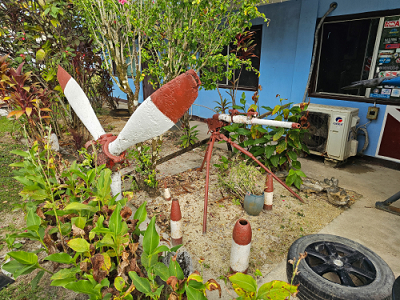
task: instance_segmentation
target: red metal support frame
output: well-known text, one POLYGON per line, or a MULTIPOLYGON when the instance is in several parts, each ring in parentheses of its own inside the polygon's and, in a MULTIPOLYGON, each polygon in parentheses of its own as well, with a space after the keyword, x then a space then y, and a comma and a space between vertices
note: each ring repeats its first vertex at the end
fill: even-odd
MULTIPOLYGON (((207 210, 208 202, 209 180, 210 163, 214 144, 215 144, 215 141, 225 141, 233 147, 237 149, 252 159, 261 167, 267 172, 293 195, 303 203, 306 202, 298 195, 288 186, 282 181, 271 171, 264 165, 253 155, 248 151, 243 148, 228 138, 223 134, 219 132, 222 127, 228 125, 228 123, 223 121, 218 120, 218 114, 214 115, 212 119, 207 119, 207 123, 209 128, 209 132, 212 132, 210 139, 201 167, 198 170, 201 172, 203 169, 205 162, 206 164, 206 173, 205 194, 204 203, 203 226, 203 234, 205 234, 207 230, 207 210)), ((235 112, 231 112, 232 116, 235 112)))

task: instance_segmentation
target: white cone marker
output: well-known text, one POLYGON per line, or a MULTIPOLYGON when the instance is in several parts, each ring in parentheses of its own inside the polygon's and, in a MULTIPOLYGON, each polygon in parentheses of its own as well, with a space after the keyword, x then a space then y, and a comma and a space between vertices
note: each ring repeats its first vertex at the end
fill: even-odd
POLYGON ((166 184, 165 182, 164 189, 164 198, 166 201, 170 201, 171 199, 170 189, 166 187, 168 186, 166 184))
POLYGON ((179 203, 177 199, 173 199, 172 202, 170 219, 171 231, 172 245, 175 246, 181 244, 182 244, 182 235, 183 237, 182 229, 182 219, 180 207, 179 203))
POLYGON ((96 115, 91 105, 89 100, 82 89, 79 85, 63 68, 59 66, 58 69, 57 76, 58 80, 69 103, 73 109, 76 114, 91 134, 96 141, 101 135, 105 134, 105 132, 96 116, 96 115))
POLYGON ((268 174, 266 180, 266 187, 264 190, 264 207, 263 205, 264 210, 272 210, 273 200, 273 178, 271 174, 268 174))
POLYGON ((247 220, 243 219, 239 219, 236 223, 233 230, 232 239, 232 243, 230 261, 230 267, 233 272, 237 272, 246 273, 249 265, 250 250, 251 246, 252 233, 250 224, 247 220))

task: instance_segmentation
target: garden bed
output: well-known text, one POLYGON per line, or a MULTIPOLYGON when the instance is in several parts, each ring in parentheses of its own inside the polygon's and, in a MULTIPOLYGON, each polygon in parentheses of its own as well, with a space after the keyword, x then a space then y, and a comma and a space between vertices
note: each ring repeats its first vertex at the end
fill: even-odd
MULTIPOLYGON (((157 224, 167 244, 170 243, 169 213, 172 201, 166 201, 162 196, 164 183, 171 189, 172 197, 178 199, 181 207, 183 222, 183 249, 188 251, 192 256, 194 268, 200 270, 199 259, 204 259, 203 267, 216 278, 228 274, 233 224, 240 218, 245 218, 250 222, 253 234, 252 241, 249 273, 252 274, 257 269, 263 269, 264 273, 273 269, 275 265, 286 258, 287 250, 294 240, 304 235, 318 232, 330 222, 343 212, 345 208, 339 208, 329 204, 325 193, 309 194, 299 193, 306 203, 302 203, 275 181, 273 211, 262 211, 260 215, 256 217, 248 215, 234 198, 218 187, 218 169, 212 165, 218 163, 221 156, 228 156, 229 152, 219 149, 214 150, 211 163, 207 223, 207 233, 203 235, 202 230, 205 182, 205 168, 201 173, 195 169, 201 165, 205 151, 205 146, 193 150, 158 166, 159 190, 159 196, 151 197, 144 191, 135 192, 130 202, 133 206, 138 207, 147 200, 147 210, 149 217, 156 215, 157 224)), ((15 223, 19 227, 23 222, 23 216, 21 212, 9 214, 0 221, 3 248, 0 253, 3 256, 8 250, 5 244, 4 235, 15 229, 10 225, 15 223)), ((179 150, 179 135, 173 130, 164 135, 161 157, 179 150)), ((127 119, 104 115, 99 117, 107 131, 117 134, 121 131, 127 119)), ((74 293, 54 286, 55 294, 62 295, 63 299, 74 299, 74 293)), ((73 153, 71 137, 67 138, 59 143, 73 153)), ((34 275, 18 277, 17 283, 29 281, 34 275)), ((353 202, 362 196, 347 190, 353 202)), ((27 250, 28 243, 21 248, 27 250)), ((131 188, 127 183, 125 189, 131 188)), ((49 281, 44 280, 41 285, 49 281)))

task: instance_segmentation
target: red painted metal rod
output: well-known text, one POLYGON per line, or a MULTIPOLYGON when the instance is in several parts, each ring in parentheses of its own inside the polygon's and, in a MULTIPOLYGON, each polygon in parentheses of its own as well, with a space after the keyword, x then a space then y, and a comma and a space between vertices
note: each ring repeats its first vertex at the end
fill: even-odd
POLYGON ((206 156, 206 174, 205 193, 204 207, 203 214, 203 234, 205 234, 207 229, 206 222, 207 224, 207 212, 208 200, 209 180, 210 163, 214 144, 216 139, 216 136, 213 132, 206 156))
POLYGON ((253 118, 249 118, 246 116, 242 115, 238 115, 232 116, 228 114, 221 114, 217 116, 219 120, 224 121, 229 123, 231 122, 235 123, 248 124, 250 125, 255 124, 269 126, 277 127, 290 128, 301 128, 301 125, 298 123, 281 121, 253 118))
POLYGON ((249 152, 235 143, 233 142, 224 135, 220 133, 219 132, 218 138, 223 140, 227 142, 237 149, 251 158, 265 170, 270 174, 272 175, 274 179, 278 181, 281 185, 285 187, 289 192, 303 203, 305 203, 305 201, 283 182, 272 172, 266 167, 249 152))

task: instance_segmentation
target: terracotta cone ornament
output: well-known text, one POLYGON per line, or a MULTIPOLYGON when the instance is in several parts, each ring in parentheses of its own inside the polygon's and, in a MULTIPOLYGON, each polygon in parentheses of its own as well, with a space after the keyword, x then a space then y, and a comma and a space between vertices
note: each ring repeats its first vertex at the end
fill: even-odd
MULTIPOLYGON (((63 68, 59 66, 57 76, 59 82, 69 103, 79 118, 94 138, 95 142, 102 145, 102 154, 97 157, 107 158, 107 166, 111 168, 114 164, 123 162, 125 155, 125 150, 131 146, 162 134, 174 125, 190 107, 198 96, 198 89, 201 83, 199 78, 194 70, 190 70, 185 73, 180 75, 163 86, 146 99, 133 113, 120 133, 117 137, 105 133, 91 105, 89 100, 80 86, 63 68)), ((121 194, 121 176, 113 174, 112 195, 121 194)), ((88 145, 94 144, 91 141, 88 145)))
POLYGON ((263 205, 264 210, 272 210, 273 198, 273 178, 271 174, 268 174, 266 180, 266 187, 264 190, 264 207, 263 205))
POLYGON ((180 207, 178 199, 173 199, 172 201, 170 219, 171 231, 172 245, 175 246, 181 244, 182 244, 182 235, 183 237, 182 228, 182 219, 180 207))
POLYGON ((251 246, 252 232, 250 224, 247 220, 243 219, 239 219, 234 226, 232 237, 232 243, 230 261, 231 272, 237 272, 246 273, 249 265, 249 261, 250 251, 251 246))

